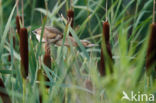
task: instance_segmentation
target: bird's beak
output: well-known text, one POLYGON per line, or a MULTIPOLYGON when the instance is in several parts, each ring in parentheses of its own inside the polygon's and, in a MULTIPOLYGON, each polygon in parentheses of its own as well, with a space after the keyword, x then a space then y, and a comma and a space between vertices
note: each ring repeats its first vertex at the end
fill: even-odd
POLYGON ((86 46, 90 48, 91 47, 96 47, 100 45, 97 44, 89 44, 86 46))

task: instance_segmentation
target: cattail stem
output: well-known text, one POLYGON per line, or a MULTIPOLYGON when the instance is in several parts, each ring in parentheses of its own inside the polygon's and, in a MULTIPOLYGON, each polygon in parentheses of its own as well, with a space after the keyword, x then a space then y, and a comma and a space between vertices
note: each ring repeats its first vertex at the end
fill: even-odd
POLYGON ((5 86, 2 79, 0 77, 0 96, 2 99, 3 103, 12 103, 10 98, 5 88, 5 86))
POLYGON ((101 45, 102 43, 101 48, 101 53, 100 68, 99 67, 100 71, 99 69, 101 76, 105 76, 106 74, 107 68, 108 68, 110 73, 114 72, 113 71, 112 63, 113 59, 112 61, 112 55, 110 47, 109 38, 110 30, 109 32, 110 26, 109 28, 109 23, 107 21, 103 23, 103 30, 102 41, 101 45))
POLYGON ((108 21, 108 0, 106 0, 106 21, 108 21))
POLYGON ((23 78, 23 103, 26 103, 26 98, 25 100, 26 94, 26 80, 27 79, 23 78))
POLYGON ((72 10, 72 2, 74 1, 70 0, 70 7, 72 10))
POLYGON ((40 78, 40 82, 38 86, 39 88, 39 97, 40 103, 43 103, 41 102, 46 103, 47 103, 47 97, 48 99, 46 88, 44 84, 45 80, 44 76, 42 75, 40 75, 39 78, 40 78))
POLYGON ((17 6, 16 5, 17 15, 19 15, 19 11, 18 13, 19 7, 19 0, 16 0, 17 6))
POLYGON ((150 86, 150 78, 151 77, 147 76, 147 88, 151 87, 150 86))
POLYGON ((22 11, 22 24, 24 28, 24 9, 23 0, 21 1, 22 11))
POLYGON ((21 71, 23 78, 26 78, 28 75, 28 70, 29 66, 28 59, 28 36, 27 29, 26 28, 22 28, 21 30, 20 28, 20 49, 21 63, 21 71))
POLYGON ((153 0, 153 23, 155 23, 155 0, 153 0))
POLYGON ((151 28, 151 32, 149 37, 148 46, 146 58, 146 70, 148 74, 149 75, 153 68, 156 70, 156 23, 150 25, 152 26, 149 28, 151 28))

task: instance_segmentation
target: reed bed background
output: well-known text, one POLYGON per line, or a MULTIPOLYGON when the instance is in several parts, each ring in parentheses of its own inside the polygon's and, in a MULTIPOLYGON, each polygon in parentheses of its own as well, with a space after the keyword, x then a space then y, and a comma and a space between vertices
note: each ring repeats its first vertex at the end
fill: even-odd
MULTIPOLYGON (((108 4, 105 0, 23 0, 19 0, 19 4, 14 0, 0 0, 0 79, 0 95, 1 97, 0 102, 5 103, 83 103, 132 103, 132 101, 122 100, 122 92, 125 91, 130 95, 131 91, 149 94, 154 94, 156 98, 156 82, 155 80, 156 76, 155 72, 156 68, 156 33, 155 16, 153 20, 153 0, 108 0, 108 4), (42 35, 45 25, 53 26, 58 28, 63 32, 64 37, 70 35, 75 39, 78 44, 78 47, 65 47, 64 45, 57 47, 52 44, 46 44, 46 48, 42 42, 38 42, 32 31, 38 27, 42 27, 42 35), (90 48, 86 48, 80 43, 80 39, 86 39, 99 46, 90 48)), ((156 103, 154 102, 140 101, 139 103, 156 103)))

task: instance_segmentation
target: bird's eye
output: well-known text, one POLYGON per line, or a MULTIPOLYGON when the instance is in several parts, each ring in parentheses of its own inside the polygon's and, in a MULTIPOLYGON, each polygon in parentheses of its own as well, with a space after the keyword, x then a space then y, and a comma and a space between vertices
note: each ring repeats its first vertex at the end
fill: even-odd
POLYGON ((38 33, 34 30, 34 31, 31 32, 35 34, 36 34, 38 33))

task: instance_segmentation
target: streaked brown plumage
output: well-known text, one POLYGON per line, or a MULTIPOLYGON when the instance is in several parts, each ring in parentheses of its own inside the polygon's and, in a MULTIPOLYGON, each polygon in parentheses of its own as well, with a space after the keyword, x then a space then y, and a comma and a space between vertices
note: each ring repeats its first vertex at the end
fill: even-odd
MULTIPOLYGON (((63 33, 58 30, 57 28, 48 26, 45 26, 43 35, 42 42, 46 42, 55 44, 57 46, 61 46, 63 43, 63 33)), ((68 47, 70 47, 70 42, 72 46, 77 47, 78 45, 76 41, 73 37, 69 35, 70 36, 66 37, 64 45, 68 47)), ((93 47, 98 45, 93 44, 86 40, 80 40, 80 41, 84 47, 93 47)), ((37 29, 33 31, 33 32, 38 40, 39 42, 40 40, 40 38, 42 29, 41 27, 37 29)))
MULTIPOLYGON (((45 26, 43 35, 42 42, 46 42, 47 39, 49 41, 47 42, 54 43, 55 43, 59 40, 63 38, 63 36, 61 32, 57 29, 53 27, 47 26, 45 26)), ((41 27, 37 29, 32 32, 37 36, 35 37, 39 40, 37 41, 40 41, 41 31, 42 33, 42 28, 41 27)))

